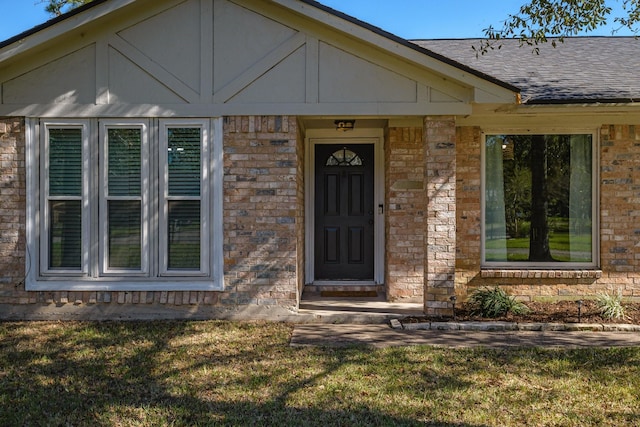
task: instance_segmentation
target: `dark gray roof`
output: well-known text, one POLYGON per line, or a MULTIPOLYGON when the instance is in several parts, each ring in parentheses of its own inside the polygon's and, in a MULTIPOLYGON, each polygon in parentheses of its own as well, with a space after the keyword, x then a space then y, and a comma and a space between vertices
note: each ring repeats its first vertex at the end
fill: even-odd
POLYGON ((502 47, 477 57, 471 46, 479 46, 481 39, 431 40, 417 40, 413 42, 424 48, 431 50, 520 88, 523 103, 532 104, 575 103, 596 103, 634 102, 640 100, 640 40, 633 37, 576 37, 566 39, 555 48, 549 43, 541 45, 538 56, 532 52, 533 48, 528 46, 519 47, 519 41, 511 39, 502 41, 502 47))

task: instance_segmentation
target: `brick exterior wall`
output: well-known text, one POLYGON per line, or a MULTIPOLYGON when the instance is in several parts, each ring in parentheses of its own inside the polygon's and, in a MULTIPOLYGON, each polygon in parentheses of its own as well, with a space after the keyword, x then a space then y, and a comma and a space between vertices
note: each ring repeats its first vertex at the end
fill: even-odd
POLYGON ((387 131, 385 148, 386 190, 386 257, 385 280, 387 299, 391 301, 409 301, 422 302, 424 289, 425 239, 425 214, 426 210, 425 187, 425 166, 423 142, 423 128, 391 128, 387 131))
POLYGON ((456 136, 455 117, 425 117, 423 128, 389 128, 385 147, 387 199, 386 228, 386 284, 388 299, 394 301, 403 299, 423 302, 427 315, 449 315, 452 307, 451 296, 455 294, 456 218, 456 136))
POLYGON ((480 247, 481 243, 480 226, 481 217, 480 204, 480 161, 481 145, 480 130, 476 128, 459 128, 457 132, 458 143, 457 152, 457 229, 456 290, 462 298, 474 289, 484 286, 499 286, 523 300, 558 299, 575 299, 592 296, 602 292, 616 292, 619 288, 625 296, 640 301, 640 208, 640 128, 628 125, 602 126, 600 133, 600 258, 601 270, 579 271, 555 270, 480 270, 480 247))
POLYGON ((295 117, 234 117, 225 119, 224 139, 225 143, 224 197, 225 211, 224 223, 225 281, 226 291, 221 302, 225 305, 273 305, 295 309, 297 305, 299 282, 303 276, 299 270, 298 257, 299 245, 298 236, 303 235, 302 209, 300 208, 302 171, 299 139, 295 117))
MULTIPOLYGON (((454 117, 426 117, 423 128, 391 128, 387 130, 385 145, 386 177, 386 284, 389 301, 423 299, 426 312, 431 315, 450 314, 452 294, 462 299, 474 288, 498 285, 523 300, 546 299, 570 299, 621 290, 625 296, 640 300, 640 127, 628 125, 603 126, 600 131, 600 270, 583 271, 549 270, 483 270, 480 266, 481 135, 479 128, 455 127, 454 117)), ((248 117, 229 117, 224 120, 224 246, 225 292, 28 292, 24 290, 25 262, 25 128, 22 119, 0 119, 0 300, 4 307, 23 307, 23 313, 42 313, 40 317, 75 317, 74 310, 100 314, 103 318, 120 318, 123 310, 138 318, 141 310, 164 316, 221 317, 233 312, 248 317, 261 313, 266 317, 277 318, 280 313, 295 313, 304 278, 304 141, 294 117, 254 116, 248 117)))
POLYGON ((20 290, 25 273, 25 254, 26 192, 24 121, 14 118, 0 119, 0 303, 25 303, 35 299, 27 293, 20 290))
POLYGON ((297 259, 297 277, 296 277, 298 292, 298 303, 304 289, 305 281, 305 182, 304 178, 305 174, 305 139, 301 129, 298 129, 296 152, 297 150, 297 159, 296 196, 296 225, 297 245, 296 249, 297 259))
POLYGON ((299 136, 296 117, 262 116, 258 117, 229 117, 224 120, 224 248, 225 292, 186 291, 130 292, 28 292, 24 290, 25 260, 25 144, 24 121, 14 119, 0 119, 0 282, 0 304, 5 304, 4 317, 23 318, 76 318, 201 317, 267 317, 274 318, 295 312, 299 294, 297 290, 303 283, 303 248, 304 228, 303 139, 299 136), (17 309, 9 314, 11 305, 17 309))
POLYGON ((454 117, 429 116, 424 118, 424 141, 426 173, 426 195, 427 199, 425 285, 424 302, 425 312, 429 315, 451 315, 452 304, 450 299, 455 293, 456 229, 456 145, 456 130, 454 117))
POLYGON ((621 289, 624 295, 636 297, 640 301, 640 126, 603 126, 600 132, 601 146, 600 161, 601 173, 600 177, 601 239, 601 264, 603 276, 598 283, 601 287, 621 289))

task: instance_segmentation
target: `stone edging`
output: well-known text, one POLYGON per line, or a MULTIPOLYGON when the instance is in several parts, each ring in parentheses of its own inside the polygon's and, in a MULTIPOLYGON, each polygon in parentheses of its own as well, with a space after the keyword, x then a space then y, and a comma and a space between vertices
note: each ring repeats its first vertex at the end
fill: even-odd
POLYGON ((435 322, 403 323, 397 319, 391 319, 391 326, 393 329, 416 330, 460 331, 565 331, 582 331, 605 332, 640 332, 640 325, 630 324, 602 324, 580 323, 526 323, 504 322, 499 321, 493 322, 435 322))

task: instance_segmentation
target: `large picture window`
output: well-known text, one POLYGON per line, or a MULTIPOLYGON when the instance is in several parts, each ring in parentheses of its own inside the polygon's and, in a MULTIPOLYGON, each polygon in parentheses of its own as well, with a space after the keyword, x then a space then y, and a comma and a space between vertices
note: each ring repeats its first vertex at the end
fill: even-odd
POLYGON ((45 120, 32 122, 27 144, 27 159, 38 173, 28 175, 29 194, 28 205, 28 243, 31 253, 37 254, 36 268, 29 269, 28 283, 29 289, 74 290, 108 289, 119 290, 189 290, 222 289, 222 232, 221 181, 222 135, 218 119, 95 120, 45 120))
POLYGON ((576 134, 489 134, 484 137, 483 260, 486 266, 571 267, 585 268, 597 266, 597 242, 595 233, 597 229, 595 186, 594 136, 590 133, 576 134))

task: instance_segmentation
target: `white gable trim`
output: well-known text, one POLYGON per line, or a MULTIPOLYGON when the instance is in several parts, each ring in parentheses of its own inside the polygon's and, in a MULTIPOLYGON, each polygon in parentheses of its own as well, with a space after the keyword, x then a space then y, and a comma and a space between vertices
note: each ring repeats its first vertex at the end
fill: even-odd
POLYGON ((69 17, 53 25, 47 27, 11 44, 0 50, 0 63, 9 58, 26 52, 48 42, 52 39, 60 36, 88 24, 121 8, 136 2, 136 0, 112 0, 93 7, 84 12, 69 17))
POLYGON ((516 105, 517 94, 509 89, 423 52, 396 38, 299 0, 111 0, 71 16, 0 50, 0 115, 38 117, 134 117, 172 114, 187 117, 219 115, 264 114, 301 115, 468 115, 476 103, 516 105), (188 26, 188 32, 177 31, 181 22, 188 26))
MULTIPOLYGON (((456 81, 466 83, 486 92, 502 92, 500 98, 507 97, 501 102, 516 103, 515 92, 474 75, 464 69, 453 66, 421 52, 417 49, 412 49, 399 43, 391 38, 382 35, 362 26, 356 25, 335 15, 297 0, 270 0, 285 8, 330 26, 334 29, 362 41, 368 42, 373 45, 398 55, 404 59, 415 63, 456 81)), ((260 0, 234 0, 240 3, 254 3, 260 0)))

